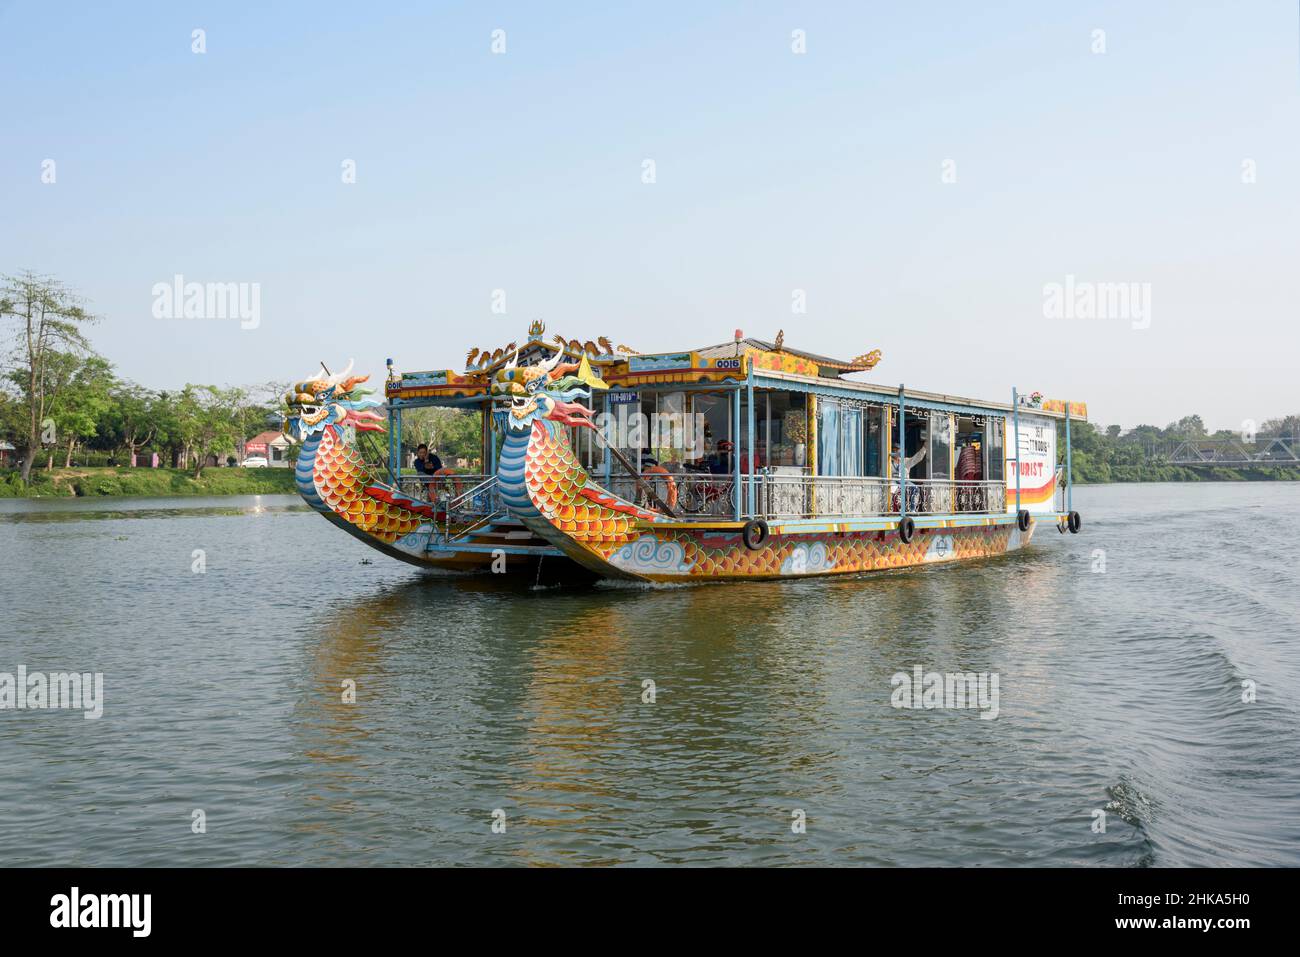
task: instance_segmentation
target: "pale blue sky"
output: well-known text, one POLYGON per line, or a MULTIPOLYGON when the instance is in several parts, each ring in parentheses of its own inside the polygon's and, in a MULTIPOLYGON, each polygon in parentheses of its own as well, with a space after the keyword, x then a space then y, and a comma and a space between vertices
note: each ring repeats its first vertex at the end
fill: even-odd
POLYGON ((1300 411, 1296 356, 1300 338, 1300 28, 1295 0, 1111 3, 761 3, 535 4, 193 4, 0 3, 0 270, 52 272, 78 288, 104 318, 93 339, 124 375, 153 386, 292 378, 351 358, 381 379, 387 355, 408 370, 462 365, 467 349, 520 339, 535 316, 571 338, 604 335, 647 352, 725 341, 734 329, 836 356, 884 350, 874 381, 1003 400, 1011 387, 1088 400, 1095 422, 1160 423, 1197 411, 1215 428, 1300 411), (155 320, 150 289, 178 272, 190 280, 261 283, 261 326, 243 331, 235 320, 155 320), (1070 274, 1082 281, 1151 283, 1150 328, 1122 319, 1045 319, 1042 287, 1070 274), (807 290, 807 315, 791 314, 792 289, 807 290), (192 29, 206 29, 207 53, 191 53, 192 29), (807 54, 791 53, 792 30, 806 30, 807 54), (492 30, 506 31, 507 53, 491 54, 492 30), (341 183, 343 160, 357 161, 357 183, 341 183), (506 290, 507 315, 490 311, 496 288, 506 290), (41 183, 43 160, 56 161, 56 183, 41 183), (645 158, 656 161, 657 183, 641 182, 645 158), (1244 159, 1256 162, 1257 183, 1242 184, 1244 159), (1092 53, 1092 30, 1105 30, 1106 53, 1092 53), (944 160, 955 160, 957 182, 940 181, 944 160))

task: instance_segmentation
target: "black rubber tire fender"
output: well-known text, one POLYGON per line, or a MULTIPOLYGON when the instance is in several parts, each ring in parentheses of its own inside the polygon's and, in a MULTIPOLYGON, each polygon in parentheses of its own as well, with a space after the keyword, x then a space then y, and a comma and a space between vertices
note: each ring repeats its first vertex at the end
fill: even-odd
POLYGON ((762 520, 751 520, 745 524, 742 530, 742 539, 746 547, 751 550, 757 550, 761 548, 769 536, 769 528, 766 522, 762 520))
POLYGON ((910 543, 914 536, 915 532, 915 525, 914 520, 910 517, 903 517, 898 524, 898 531, 900 539, 904 544, 910 543))
POLYGON ((1028 510, 1022 509, 1017 516, 1017 526, 1019 530, 1023 532, 1028 530, 1031 522, 1031 517, 1028 510))

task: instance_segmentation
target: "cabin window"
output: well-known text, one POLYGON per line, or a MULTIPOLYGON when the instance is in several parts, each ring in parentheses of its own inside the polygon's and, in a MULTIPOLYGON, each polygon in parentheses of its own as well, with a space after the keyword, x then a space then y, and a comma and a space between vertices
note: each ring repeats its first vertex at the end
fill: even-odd
POLYGON ((819 398, 817 405, 817 470, 820 475, 835 476, 842 474, 840 468, 840 427, 841 411, 839 403, 834 399, 819 398))
POLYGON ((762 462, 769 466, 786 467, 805 467, 808 461, 807 446, 807 397, 801 393, 773 391, 762 393, 762 402, 758 406, 760 415, 762 462))
POLYGON ((912 480, 923 480, 930 477, 931 457, 928 437, 931 430, 930 415, 927 411, 910 408, 905 413, 902 434, 900 441, 903 456, 909 461, 914 460, 907 470, 908 478, 912 480))
POLYGON ((956 419, 956 436, 955 443, 954 476, 957 481, 968 482, 985 480, 987 473, 986 461, 987 453, 987 432, 992 420, 982 415, 958 415, 956 419))
POLYGON ((734 461, 731 448, 721 445, 725 442, 734 447, 733 426, 731 410, 731 395, 727 393, 692 393, 690 407, 693 414, 703 416, 704 436, 696 441, 696 451, 702 451, 702 457, 693 460, 699 465, 707 466, 708 470, 716 474, 732 474, 734 470, 734 461))
POLYGON ((866 409, 866 418, 864 442, 864 475, 879 476, 884 475, 886 466, 885 443, 890 420, 890 409, 873 406, 866 409))
POLYGON ((1005 419, 988 417, 985 432, 986 466, 985 473, 990 481, 1005 481, 1005 464, 1004 435, 1005 419))
POLYGON ((952 418, 949 412, 931 411, 930 416, 929 443, 929 453, 928 457, 930 464, 929 477, 947 481, 950 477, 952 441, 952 418))
POLYGON ((841 475, 863 475, 862 455, 863 409, 857 406, 846 405, 842 407, 840 455, 841 475))
POLYGON ((697 458, 703 451, 686 418, 686 394, 682 392, 656 393, 655 399, 654 416, 649 419, 649 434, 646 440, 652 454, 660 464, 665 466, 697 458))
MULTIPOLYGON (((879 456, 882 419, 878 408, 856 400, 823 398, 818 400, 818 474, 832 476, 856 476, 877 474, 870 471, 868 449, 874 436, 873 454, 879 456)), ((879 468, 878 460, 874 467, 879 468)))

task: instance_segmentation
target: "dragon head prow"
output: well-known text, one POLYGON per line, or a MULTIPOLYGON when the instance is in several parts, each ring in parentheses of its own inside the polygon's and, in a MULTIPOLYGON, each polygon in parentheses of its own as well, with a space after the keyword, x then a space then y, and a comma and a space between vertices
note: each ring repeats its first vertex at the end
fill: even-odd
POLYGON ((374 390, 359 388, 360 384, 369 380, 369 375, 352 376, 353 361, 349 361, 347 368, 341 373, 331 374, 322 363, 320 372, 294 384, 284 397, 287 410, 282 432, 299 441, 304 441, 311 436, 323 432, 327 427, 351 425, 360 431, 385 431, 382 416, 370 410, 382 404, 377 400, 368 397, 374 390))
POLYGON ((582 363, 562 363, 563 351, 558 351, 551 357, 529 366, 518 366, 518 351, 514 358, 495 374, 491 386, 491 394, 498 406, 492 417, 497 429, 521 432, 530 431, 535 420, 547 420, 571 426, 595 428, 591 409, 575 400, 590 399, 591 387, 604 388, 605 384, 591 370, 584 355, 582 363))

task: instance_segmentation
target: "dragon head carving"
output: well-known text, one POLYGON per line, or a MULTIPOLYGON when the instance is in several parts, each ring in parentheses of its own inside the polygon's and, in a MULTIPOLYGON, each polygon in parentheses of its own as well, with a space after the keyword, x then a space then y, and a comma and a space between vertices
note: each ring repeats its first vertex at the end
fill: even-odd
POLYGON ((496 429, 523 432, 530 431, 535 420, 547 420, 571 426, 595 428, 591 410, 574 399, 588 399, 592 393, 583 385, 605 385, 591 371, 584 358, 584 363, 560 363, 564 352, 558 351, 550 358, 530 366, 519 366, 517 350, 514 358, 494 375, 490 392, 498 405, 492 417, 496 429))
POLYGON ((319 374, 294 384, 284 398, 288 408, 283 427, 283 432, 298 441, 305 441, 308 437, 322 432, 329 426, 352 426, 361 431, 384 431, 383 417, 370 410, 382 404, 377 399, 365 398, 375 390, 357 388, 370 377, 350 375, 354 363, 350 362, 342 373, 332 375, 322 366, 319 374))

